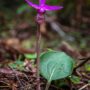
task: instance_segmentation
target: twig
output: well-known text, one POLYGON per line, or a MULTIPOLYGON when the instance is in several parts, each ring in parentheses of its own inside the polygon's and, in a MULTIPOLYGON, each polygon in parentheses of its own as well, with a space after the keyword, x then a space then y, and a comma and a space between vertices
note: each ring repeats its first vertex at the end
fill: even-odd
POLYGON ((86 59, 83 61, 73 69, 76 71, 76 69, 80 68, 82 66, 87 62, 90 60, 90 57, 86 58, 84 58, 80 60, 86 59))
POLYGON ((10 88, 10 86, 0 86, 0 88, 10 88))
POLYGON ((10 84, 7 83, 3 81, 0 81, 0 83, 6 84, 8 86, 0 86, 1 87, 10 87, 10 84))
POLYGON ((22 89, 23 88, 24 88, 17 74, 16 74, 14 69, 12 68, 11 68, 17 79, 22 89))
POLYGON ((14 71, 14 73, 12 70, 5 68, 0 68, 0 73, 3 74, 7 74, 5 75, 10 74, 8 75, 15 74, 15 72, 18 76, 22 76, 24 74, 18 71, 14 71))
POLYGON ((86 87, 90 85, 90 84, 87 84, 83 86, 78 90, 84 90, 86 87))

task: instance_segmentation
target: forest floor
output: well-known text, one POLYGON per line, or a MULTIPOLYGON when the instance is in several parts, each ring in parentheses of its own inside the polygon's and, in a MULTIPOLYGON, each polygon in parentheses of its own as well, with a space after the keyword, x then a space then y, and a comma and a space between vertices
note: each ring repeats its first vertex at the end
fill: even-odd
MULTIPOLYGON (((37 90, 35 89, 36 85, 36 73, 35 60, 36 38, 36 32, 35 27, 30 26, 28 23, 24 22, 25 23, 20 23, 14 28, 10 30, 6 29, 6 30, 1 31, 0 36, 0 90, 37 90)), ((60 33, 63 32, 64 32, 65 36, 64 37, 59 35, 57 30, 57 32, 50 29, 48 25, 47 26, 47 30, 43 32, 42 30, 41 34, 42 32, 41 47, 41 51, 47 51, 50 49, 61 51, 63 51, 75 59, 76 65, 76 67, 73 72, 73 76, 72 80, 68 79, 53 81, 51 85, 49 90, 90 90, 90 37, 89 30, 83 31, 76 28, 68 27, 70 26, 64 26, 63 24, 62 28, 63 28, 60 33), (66 34, 68 36, 65 38, 66 34)), ((44 90, 44 88, 46 84, 46 80, 41 76, 41 86, 42 90, 44 90)))

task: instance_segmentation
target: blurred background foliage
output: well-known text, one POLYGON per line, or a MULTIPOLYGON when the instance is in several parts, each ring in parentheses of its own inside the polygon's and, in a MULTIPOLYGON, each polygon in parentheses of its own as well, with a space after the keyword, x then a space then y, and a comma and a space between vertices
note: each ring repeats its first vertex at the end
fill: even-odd
MULTIPOLYGON (((54 37, 58 38, 54 43, 52 42, 53 45, 59 43, 61 43, 57 41, 59 40, 60 41, 61 38, 63 33, 68 35, 71 41, 75 41, 74 44, 78 43, 81 48, 87 47, 88 44, 88 46, 90 45, 89 40, 90 42, 89 34, 90 36, 90 0, 47 0, 47 3, 51 5, 61 5, 65 8, 63 10, 52 12, 47 12, 47 17, 48 17, 52 19, 54 23, 59 23, 56 25, 60 24, 59 27, 60 30, 56 30, 57 33, 60 33, 61 37, 57 37, 55 35, 53 36, 50 36, 52 34, 49 34, 50 38, 51 37, 55 38, 54 37), (53 19, 51 18, 55 18, 56 19, 53 19), (60 31, 61 29, 61 33, 60 31)), ((33 31, 30 30, 31 33, 35 31, 36 29, 35 18, 36 14, 36 10, 32 9, 34 8, 28 6, 24 0, 15 0, 9 1, 11 0, 1 0, 0 3, 0 35, 1 38, 9 37, 13 36, 13 35, 17 37, 18 36, 17 34, 20 33, 20 35, 19 37, 25 36, 25 32, 28 32, 31 28, 33 31), (27 28, 29 25, 29 29, 27 28), (17 31, 14 31, 15 30, 17 31), (16 33, 16 36, 15 34, 16 33)), ((47 23, 48 31, 49 31, 50 27, 50 21, 47 21, 47 23)), ((37 3, 38 3, 39 0, 31 0, 32 2, 37 3)), ((30 35, 26 35, 27 37, 30 35)), ((65 39, 68 37, 64 38, 65 39)))
MULTIPOLYGON (((64 7, 64 9, 60 11, 58 11, 58 15, 62 21, 61 23, 67 24, 71 24, 74 17, 74 20, 76 16, 79 20, 80 19, 80 15, 79 13, 81 13, 81 15, 82 17, 82 14, 88 16, 89 18, 90 13, 89 15, 90 5, 90 0, 47 0, 47 3, 51 5, 63 5, 64 7), (78 6, 79 3, 79 8, 78 6), (79 14, 79 16, 77 15, 79 14)), ((24 18, 23 16, 28 17, 26 18, 33 16, 34 14, 34 16, 36 15, 36 11, 32 8, 27 5, 24 0, 11 0, 13 1, 7 0, 1 0, 0 3, 0 14, 1 12, 0 17, 4 16, 3 15, 4 13, 5 18, 10 20, 11 19, 15 18, 16 15, 19 15, 24 14, 21 16, 24 18)), ((38 0, 30 0, 33 1, 34 3, 38 3, 38 0)), ((82 27, 88 26, 86 25, 82 25, 82 27)), ((1 20, 3 18, 0 19, 1 20)))

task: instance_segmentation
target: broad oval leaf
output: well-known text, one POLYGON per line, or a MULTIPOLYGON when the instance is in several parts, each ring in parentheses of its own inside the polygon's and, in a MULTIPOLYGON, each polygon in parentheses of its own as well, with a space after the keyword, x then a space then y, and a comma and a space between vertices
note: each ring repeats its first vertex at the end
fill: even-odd
POLYGON ((74 63, 73 59, 69 56, 63 52, 55 51, 51 51, 44 53, 40 58, 40 73, 50 82, 53 80, 55 80, 67 77, 68 76, 71 74, 73 69, 74 63))

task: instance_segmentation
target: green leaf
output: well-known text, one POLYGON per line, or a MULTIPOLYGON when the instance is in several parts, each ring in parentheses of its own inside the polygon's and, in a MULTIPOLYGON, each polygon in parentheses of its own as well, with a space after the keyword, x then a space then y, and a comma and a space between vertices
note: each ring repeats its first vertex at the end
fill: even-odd
POLYGON ((70 77, 70 80, 75 84, 79 84, 81 79, 80 78, 80 77, 73 75, 70 77))
POLYGON ((40 60, 40 71, 43 76, 49 81, 47 82, 51 82, 53 80, 61 79, 66 77, 70 75, 71 75, 73 69, 74 63, 73 59, 69 56, 63 52, 53 51, 49 51, 41 55, 40 60))
POLYGON ((17 14, 22 14, 24 11, 29 10, 30 11, 31 10, 29 6, 26 4, 24 4, 20 6, 17 10, 17 14))
POLYGON ((37 55, 35 53, 33 54, 25 54, 25 57, 29 59, 36 59, 37 55))
MULTIPOLYGON (((37 58, 37 54, 35 53, 31 54, 25 54, 25 57, 28 59, 36 59, 37 58)), ((44 52, 40 54, 40 56, 44 54, 44 52)))
POLYGON ((90 71, 90 64, 85 64, 85 69, 86 71, 90 71))
POLYGON ((16 63, 10 63, 9 65, 12 69, 16 69, 22 71, 25 69, 24 66, 23 62, 24 63, 25 62, 18 60, 16 61, 14 62, 16 63))

